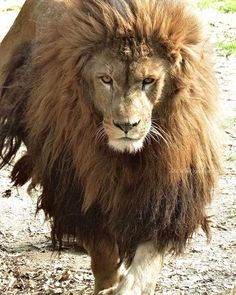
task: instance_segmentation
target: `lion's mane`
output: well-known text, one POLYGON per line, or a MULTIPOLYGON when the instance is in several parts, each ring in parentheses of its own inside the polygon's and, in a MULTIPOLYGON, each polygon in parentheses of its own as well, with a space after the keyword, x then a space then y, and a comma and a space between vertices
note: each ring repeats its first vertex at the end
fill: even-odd
POLYGON ((211 201, 211 197, 219 169, 215 117, 217 86, 209 58, 210 54, 199 22, 182 1, 162 1, 134 0, 114 1, 87 0, 85 1, 68 1, 67 11, 54 26, 51 25, 50 32, 43 34, 31 45, 30 57, 26 58, 25 49, 19 48, 16 56, 19 60, 9 72, 1 98, 1 124, 0 143, 3 165, 13 159, 22 140, 27 147, 27 153, 14 167, 12 177, 16 184, 22 184, 30 178, 32 187, 39 185, 43 188, 38 205, 53 222, 53 237, 60 242, 64 235, 80 236, 86 239, 98 238, 103 233, 110 232, 118 241, 122 257, 130 257, 139 243, 150 240, 154 241, 158 249, 172 247, 176 253, 182 251, 188 240, 199 226, 209 235, 209 223, 204 207, 211 201), (161 138, 146 145, 142 151, 135 154, 120 154, 113 151, 105 144, 96 141, 96 129, 101 120, 100 114, 95 111, 86 82, 83 77, 87 62, 93 53, 115 44, 119 44, 125 40, 131 40, 127 46, 132 47, 132 51, 140 52, 140 44, 144 43, 156 53, 165 58, 172 82, 165 86, 161 100, 153 111, 153 120, 164 130, 166 141, 161 138), (15 77, 21 77, 21 82, 14 86, 15 77))

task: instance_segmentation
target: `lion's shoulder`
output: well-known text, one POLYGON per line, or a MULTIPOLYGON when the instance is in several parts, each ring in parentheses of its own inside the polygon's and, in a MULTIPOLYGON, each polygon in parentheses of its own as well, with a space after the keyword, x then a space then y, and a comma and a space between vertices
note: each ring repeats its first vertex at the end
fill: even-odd
POLYGON ((39 36, 42 31, 48 30, 51 23, 56 21, 57 18, 62 15, 65 10, 65 0, 53 0, 49 1, 45 0, 37 1, 39 0, 26 0, 26 1, 12 26, 7 34, 2 41, 0 47, 0 86, 3 85, 7 76, 7 66, 11 61, 15 53, 27 43, 30 43, 35 40, 37 36, 39 36))

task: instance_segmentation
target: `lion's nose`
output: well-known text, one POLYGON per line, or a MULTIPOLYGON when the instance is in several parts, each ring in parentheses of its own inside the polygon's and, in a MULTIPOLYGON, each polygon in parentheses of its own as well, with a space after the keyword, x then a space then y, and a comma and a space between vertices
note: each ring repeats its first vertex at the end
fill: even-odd
POLYGON ((131 129, 139 125, 140 121, 140 119, 138 122, 132 123, 132 124, 128 122, 126 123, 114 122, 113 120, 113 124, 117 127, 119 128, 127 134, 131 129))

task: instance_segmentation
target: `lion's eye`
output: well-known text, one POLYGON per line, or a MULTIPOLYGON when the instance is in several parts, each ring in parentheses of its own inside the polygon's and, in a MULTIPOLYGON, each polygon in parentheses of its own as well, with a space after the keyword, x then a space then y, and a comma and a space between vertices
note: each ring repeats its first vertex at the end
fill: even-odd
POLYGON ((155 79, 153 78, 145 78, 143 81, 143 86, 150 85, 154 83, 155 81, 155 79))
POLYGON ((105 75, 101 77, 100 76, 101 81, 105 84, 112 84, 112 78, 109 76, 105 75))

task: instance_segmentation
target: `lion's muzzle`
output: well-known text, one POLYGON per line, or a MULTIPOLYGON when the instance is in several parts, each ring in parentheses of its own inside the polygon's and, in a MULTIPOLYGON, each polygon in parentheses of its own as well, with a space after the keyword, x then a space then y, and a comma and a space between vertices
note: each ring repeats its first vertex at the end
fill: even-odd
POLYGON ((139 125, 139 124, 141 120, 138 120, 140 121, 134 123, 126 122, 121 122, 123 123, 113 121, 113 124, 118 128, 122 130, 127 135, 130 130, 139 125))

